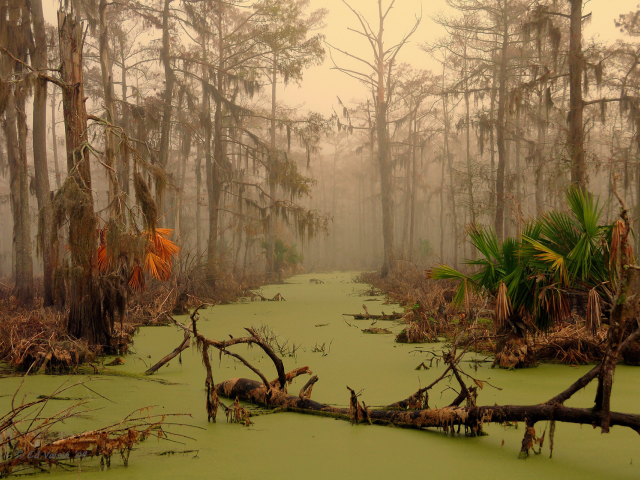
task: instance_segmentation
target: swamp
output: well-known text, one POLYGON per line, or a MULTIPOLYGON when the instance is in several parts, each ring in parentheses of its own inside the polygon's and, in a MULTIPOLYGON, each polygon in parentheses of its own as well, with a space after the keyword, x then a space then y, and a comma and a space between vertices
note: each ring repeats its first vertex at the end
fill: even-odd
POLYGON ((490 478, 630 479, 640 475, 640 7, 630 0, 121 0, 0 0, 0 331, 0 478, 24 476, 63 478, 280 478, 284 475, 346 479, 466 475, 490 478))

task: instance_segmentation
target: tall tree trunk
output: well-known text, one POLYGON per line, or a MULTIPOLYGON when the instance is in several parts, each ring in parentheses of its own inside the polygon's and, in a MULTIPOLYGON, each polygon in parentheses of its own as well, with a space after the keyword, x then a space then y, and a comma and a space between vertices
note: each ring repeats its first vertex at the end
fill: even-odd
MULTIPOLYGON (((464 65, 465 87, 465 113, 466 135, 466 152, 467 174, 468 175, 467 184, 469 207, 470 223, 475 224, 475 211, 473 191, 473 176, 471 155, 470 148, 470 103, 469 82, 468 77, 469 75, 467 61, 467 46, 465 42, 464 51, 464 65)), ((472 256, 476 256, 474 254, 475 249, 472 249, 472 256)))
POLYGON ((26 160, 26 121, 24 92, 20 92, 21 86, 17 85, 8 91, 5 114, 4 125, 10 176, 10 196, 13 215, 13 247, 15 254, 15 286, 13 294, 21 304, 29 304, 33 298, 33 270, 30 231, 28 178, 26 160))
MULTIPOLYGON (((455 192, 455 186, 453 162, 453 157, 449 148, 449 134, 450 130, 449 113, 445 105, 445 127, 444 142, 445 156, 448 168, 449 176, 449 182, 451 209, 451 218, 452 234, 450 242, 453 247, 453 262, 454 268, 458 269, 458 236, 457 238, 458 219, 455 192)), ((448 102, 448 98, 444 104, 448 102)))
POLYGON ((521 149, 521 117, 520 106, 516 104, 515 146, 515 202, 517 231, 518 237, 520 234, 520 218, 522 211, 522 199, 523 199, 521 183, 521 169, 520 165, 521 149))
POLYGON ((535 202, 537 213, 541 213, 543 208, 544 189, 543 180, 543 173, 545 152, 547 121, 546 107, 544 106, 546 93, 544 89, 541 89, 538 111, 538 119, 537 123, 538 137, 538 141, 536 147, 535 183, 535 202))
POLYGON ((106 112, 106 119, 109 124, 105 129, 105 160, 107 174, 109 181, 109 202, 110 218, 112 222, 116 222, 115 228, 122 228, 122 219, 121 217, 122 209, 119 203, 121 201, 120 188, 115 168, 115 150, 113 134, 111 125, 115 125, 115 110, 113 80, 108 38, 106 16, 107 0, 100 0, 99 5, 99 54, 104 95, 104 101, 106 112))
POLYGON ((415 218, 415 208, 418 183, 417 166, 417 141, 418 137, 417 134, 418 130, 417 111, 414 115, 414 125, 412 151, 412 173, 411 196, 410 205, 409 228, 408 256, 409 260, 413 260, 414 242, 415 218))
MULTIPOLYGON (((46 80, 37 77, 34 81, 33 124, 33 149, 36 197, 39 211, 39 231, 43 261, 44 306, 49 306, 54 304, 53 291, 52 230, 52 210, 50 198, 50 188, 47 157, 46 133, 47 87, 46 80)), ((42 5, 42 0, 30 0, 34 37, 34 47, 31 53, 32 65, 36 70, 44 70, 47 66, 47 44, 42 5)))
POLYGON ((582 8, 583 0, 571 0, 569 62, 570 90, 569 125, 569 139, 568 143, 571 159, 571 183, 586 189, 587 175, 584 154, 583 105, 582 89, 583 59, 581 42, 582 38, 582 8))
MULTIPOLYGON (((202 176, 201 172, 202 150, 200 143, 198 143, 197 147, 196 166, 195 170, 196 180, 196 194, 197 198, 196 205, 196 251, 198 258, 202 255, 202 231, 201 227, 202 223, 201 214, 201 194, 202 176)), ((206 95, 203 95, 203 102, 206 95)))
MULTIPOLYGON (((440 185, 440 213, 439 217, 440 225, 440 262, 445 263, 444 250, 445 226, 445 216, 444 212, 445 208, 445 171, 447 163, 447 148, 443 145, 440 185)), ((443 110, 443 123, 445 127, 444 143, 447 144, 448 140, 448 124, 446 119, 447 117, 447 98, 446 94, 442 94, 443 110)), ((443 91, 444 89, 444 74, 443 76, 443 91)))
MULTIPOLYGON (((29 210, 29 191, 27 165, 27 128, 25 107, 27 92, 27 86, 24 81, 19 81, 4 85, 4 127, 10 178, 10 198, 13 216, 13 245, 15 273, 15 286, 13 294, 22 304, 29 304, 33 298, 33 270, 29 210)), ((0 23, 0 44, 12 47, 14 57, 25 61, 28 53, 26 47, 29 43, 30 29, 29 13, 24 2, 18 2, 9 9, 2 8, 0 23), (15 38, 9 42, 10 36, 15 38)), ((2 78, 9 78, 15 74, 19 79, 23 72, 23 66, 4 55, 0 60, 2 78)))
POLYGON ((503 8, 503 29, 501 51, 501 56, 499 68, 498 108, 497 121, 498 164, 496 182, 496 213, 494 226, 499 243, 504 239, 504 214, 505 206, 504 202, 505 184, 505 173, 507 152, 506 149, 506 119, 507 81, 508 83, 507 70, 508 30, 506 16, 506 12, 503 8))
POLYGON ((402 229, 401 246, 400 251, 402 260, 408 260, 408 255, 407 249, 409 230, 409 226, 411 195, 410 191, 411 185, 411 175, 412 157, 411 153, 412 149, 412 138, 414 115, 411 113, 413 109, 413 98, 411 98, 409 106, 410 117, 407 138, 407 142, 409 145, 409 153, 406 158, 405 162, 405 174, 403 206, 403 217, 401 225, 402 229))
POLYGON ((86 339, 92 345, 110 346, 112 327, 102 309, 100 288, 94 274, 96 266, 96 237, 97 219, 93 208, 87 127, 87 117, 83 84, 82 56, 83 44, 83 25, 75 21, 75 15, 58 11, 60 62, 60 74, 63 85, 63 109, 65 121, 68 178, 63 189, 57 194, 66 196, 66 202, 73 202, 73 214, 69 214, 69 241, 72 266, 70 278, 68 332, 73 337, 86 339))
POLYGON ((51 128, 53 149, 54 163, 54 168, 56 180, 56 188, 58 191, 61 187, 61 173, 59 165, 58 156, 57 142, 56 127, 56 103, 57 91, 55 86, 52 93, 51 98, 51 128))
MULTIPOLYGON (((128 94, 127 71, 124 45, 121 38, 121 42, 120 46, 122 67, 121 77, 122 99, 122 127, 125 132, 129 132, 130 126, 130 109, 128 103, 128 94)), ((119 180, 120 186, 125 195, 125 199, 129 197, 130 191, 129 185, 130 173, 129 150, 125 149, 123 160, 120 170, 120 176, 119 180)))
POLYGON ((489 130, 490 153, 490 187, 491 189, 489 198, 490 210, 489 208, 490 214, 495 215, 496 197, 493 193, 496 191, 496 173, 495 156, 496 152, 495 137, 495 123, 494 125, 495 117, 495 106, 498 89, 496 87, 498 74, 498 70, 494 64, 493 69, 489 115, 490 131, 489 130))
POLYGON ((181 160, 182 164, 179 179, 178 200, 178 204, 176 216, 176 235, 182 238, 182 234, 181 232, 184 219, 184 208, 183 204, 185 201, 185 191, 186 175, 188 160, 190 155, 192 139, 191 133, 187 126, 182 126, 181 147, 181 160))
MULTIPOLYGON (((165 89, 163 97, 163 114, 161 128, 161 135, 159 149, 159 163, 162 169, 166 170, 168 162, 170 150, 171 120, 173 91, 175 79, 173 70, 171 66, 170 51, 169 21, 170 15, 170 4, 172 0, 164 0, 163 17, 162 44, 161 59, 163 64, 165 77, 165 89)), ((162 200, 162 192, 156 191, 156 201, 159 212, 159 219, 165 212, 162 200)))
MULTIPOLYGON (((387 111, 390 92, 385 90, 385 67, 383 55, 383 17, 380 9, 380 29, 377 37, 378 43, 377 82, 376 125, 378 148, 378 161, 380 170, 381 186, 382 222, 384 249, 383 263, 380 274, 385 277, 396 269, 396 260, 394 244, 393 189, 393 170, 389 152, 388 139, 387 111)), ((392 64, 388 64, 390 78, 392 64)))
MULTIPOLYGON (((218 42, 218 62, 217 87, 218 93, 215 98, 214 131, 214 150, 212 159, 211 152, 211 137, 210 114, 210 102, 209 98, 205 107, 208 120, 208 135, 205 135, 207 159, 207 178, 209 209, 209 232, 207 256, 208 270, 207 276, 210 284, 215 285, 217 273, 217 245, 219 225, 219 213, 218 209, 222 192, 221 167, 223 161, 222 134, 222 104, 220 96, 223 95, 224 53, 222 31, 222 11, 219 9, 217 18, 218 42)), ((223 8, 218 3, 218 9, 223 8)))
MULTIPOLYGON (((371 211, 371 227, 372 254, 371 256, 372 260, 371 267, 375 265, 375 259, 379 251, 378 245, 379 237, 379 233, 377 221, 376 180, 376 173, 374 169, 370 175, 370 183, 369 185, 370 189, 371 211)), ((369 130, 370 162, 371 168, 375 168, 374 152, 375 134, 374 124, 369 115, 369 130)))
MULTIPOLYGON (((273 55, 271 95, 271 110, 269 166, 268 178, 270 200, 273 204, 276 199, 276 149, 276 117, 277 55, 274 51, 273 55)), ((267 266, 268 273, 274 273, 275 269, 275 243, 276 209, 272 208, 269 214, 268 233, 267 266)))

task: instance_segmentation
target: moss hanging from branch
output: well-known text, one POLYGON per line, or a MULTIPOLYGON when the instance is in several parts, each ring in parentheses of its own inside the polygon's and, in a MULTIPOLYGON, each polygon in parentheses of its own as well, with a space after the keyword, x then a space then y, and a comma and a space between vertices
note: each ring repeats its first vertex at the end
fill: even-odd
POLYGON ((154 233, 156 227, 158 212, 157 206, 155 201, 147 184, 141 174, 137 170, 134 173, 134 187, 136 195, 136 200, 144 215, 144 220, 146 229, 154 233))

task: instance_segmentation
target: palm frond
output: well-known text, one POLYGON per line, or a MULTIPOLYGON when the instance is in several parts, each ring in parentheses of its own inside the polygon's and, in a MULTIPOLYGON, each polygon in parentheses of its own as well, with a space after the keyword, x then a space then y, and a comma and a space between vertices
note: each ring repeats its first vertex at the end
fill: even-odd
POLYGON ((496 298, 495 315, 496 323, 496 327, 499 331, 504 327, 505 323, 509 317, 511 312, 511 307, 509 297, 507 293, 508 289, 505 283, 501 281, 496 298))
POLYGON ((571 210, 582 230, 582 232, 593 238, 597 236, 599 230, 598 223, 603 209, 599 206, 599 198, 596 198, 594 203, 594 196, 590 193, 576 186, 571 186, 566 193, 566 197, 571 210))
POLYGON ((158 280, 165 281, 170 279, 172 273, 171 266, 163 259, 157 255, 148 250, 145 256, 144 266, 144 270, 149 273, 158 280))
POLYGON ((128 283, 130 288, 135 291, 141 291, 146 288, 143 271, 138 262, 135 261, 128 283))
POLYGON ((105 244, 98 245, 97 254, 97 265, 98 269, 101 273, 105 273, 109 268, 109 263, 107 253, 107 249, 105 244))
POLYGON ((601 316, 601 298, 597 291, 595 286, 593 289, 589 290, 585 326, 595 335, 601 324, 600 318, 601 316))
MULTIPOLYGON (((525 236, 523 234, 523 240, 532 246, 535 251, 535 258, 540 264, 552 270, 560 280, 567 284, 568 284, 569 280, 565 257, 560 253, 545 245, 541 242, 525 236)), ((530 263, 535 264, 535 261, 530 263)))
POLYGON ((470 297, 471 290, 477 291, 479 287, 473 279, 466 275, 446 265, 440 265, 427 272, 427 277, 434 279, 446 279, 461 280, 459 287, 452 301, 452 303, 458 306, 464 306, 465 310, 469 311, 470 297))

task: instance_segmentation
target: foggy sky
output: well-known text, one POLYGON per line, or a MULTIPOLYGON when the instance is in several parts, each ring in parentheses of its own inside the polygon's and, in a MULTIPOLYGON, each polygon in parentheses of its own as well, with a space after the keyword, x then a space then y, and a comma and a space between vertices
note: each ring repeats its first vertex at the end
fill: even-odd
MULTIPOLYGON (((334 108, 338 111, 336 96, 340 96, 343 101, 362 100, 366 95, 363 85, 342 73, 332 69, 333 63, 327 51, 327 57, 323 65, 313 67, 305 71, 301 87, 291 83, 288 87, 280 86, 279 98, 290 106, 299 106, 301 110, 312 110, 330 116, 334 108)), ((420 44, 434 41, 444 34, 444 30, 432 21, 431 17, 440 12, 451 13, 445 0, 396 0, 396 4, 388 17, 385 36, 388 45, 392 45, 404 35, 413 24, 414 18, 422 12, 422 23, 413 36, 410 43, 403 49, 398 57, 398 62, 409 63, 415 68, 440 70, 438 66, 424 53, 418 48, 420 44)), ((310 0, 310 10, 325 8, 329 11, 325 21, 326 26, 321 32, 326 36, 327 42, 364 58, 372 58, 371 49, 364 38, 346 29, 358 27, 357 20, 353 14, 341 0, 310 0)), ((584 13, 592 12, 593 21, 584 28, 584 40, 595 36, 599 41, 610 43, 621 37, 613 22, 619 15, 636 9, 639 0, 585 0, 584 13)), ((368 18, 373 27, 377 28, 377 0, 351 0, 350 5, 368 18)), ((56 25, 56 11, 59 4, 58 0, 43 0, 45 19, 49 24, 56 25)), ((353 66, 355 62, 345 57, 338 52, 334 52, 334 58, 340 66, 353 66)))

